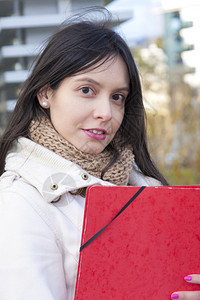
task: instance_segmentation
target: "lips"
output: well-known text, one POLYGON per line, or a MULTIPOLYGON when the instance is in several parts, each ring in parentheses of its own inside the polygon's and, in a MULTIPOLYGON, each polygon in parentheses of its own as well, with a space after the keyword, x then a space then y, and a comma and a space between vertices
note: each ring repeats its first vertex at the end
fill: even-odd
POLYGON ((95 128, 91 128, 93 129, 82 129, 85 134, 91 138, 97 140, 105 140, 107 135, 107 131, 103 129, 95 128))

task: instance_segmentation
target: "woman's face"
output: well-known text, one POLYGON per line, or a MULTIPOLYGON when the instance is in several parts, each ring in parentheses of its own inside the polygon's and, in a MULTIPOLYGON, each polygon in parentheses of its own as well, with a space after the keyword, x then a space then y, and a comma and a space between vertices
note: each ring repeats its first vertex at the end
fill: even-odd
POLYGON ((38 97, 41 106, 43 100, 46 100, 50 113, 51 122, 58 133, 65 139, 83 152, 93 154, 97 154, 103 151, 107 145, 111 142, 119 128, 123 120, 125 103, 129 90, 129 77, 127 68, 121 56, 117 57, 104 63, 93 70, 88 69, 81 73, 76 74, 63 80, 56 92, 49 88, 47 91, 46 98, 42 100, 42 96, 38 97))

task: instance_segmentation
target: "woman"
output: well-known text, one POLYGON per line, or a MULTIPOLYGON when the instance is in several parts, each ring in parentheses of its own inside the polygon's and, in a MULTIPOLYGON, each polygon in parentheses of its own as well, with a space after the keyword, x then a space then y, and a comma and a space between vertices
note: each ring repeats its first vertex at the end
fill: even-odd
POLYGON ((147 150, 143 104, 139 76, 132 56, 127 46, 120 36, 106 26, 86 21, 80 21, 67 25, 54 35, 37 61, 30 76, 25 83, 7 128, 2 138, 0 147, 1 157, 0 167, 1 177, 0 188, 1 210, 1 252, 1 282, 0 297, 5 300, 12 299, 37 299, 50 300, 73 299, 74 295, 83 217, 85 192, 87 187, 94 184, 105 185, 167 185, 166 181, 154 165, 147 150))

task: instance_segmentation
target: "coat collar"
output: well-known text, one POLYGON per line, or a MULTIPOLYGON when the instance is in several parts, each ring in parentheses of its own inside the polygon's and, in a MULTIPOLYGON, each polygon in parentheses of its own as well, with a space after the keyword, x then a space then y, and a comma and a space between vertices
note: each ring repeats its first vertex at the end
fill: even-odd
POLYGON ((21 179, 35 187, 46 201, 49 202, 55 201, 63 194, 70 191, 74 192, 76 190, 80 188, 98 184, 101 185, 114 185, 109 182, 97 178, 89 174, 76 164, 65 159, 44 147, 26 138, 20 137, 7 156, 5 169, 21 177, 21 179))

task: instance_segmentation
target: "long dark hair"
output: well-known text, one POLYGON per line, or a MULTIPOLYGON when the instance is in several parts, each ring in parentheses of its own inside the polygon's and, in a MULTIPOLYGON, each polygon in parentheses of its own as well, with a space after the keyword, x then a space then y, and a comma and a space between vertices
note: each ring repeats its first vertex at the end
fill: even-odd
MULTIPOLYGON (((38 58, 30 75, 24 84, 14 110, 7 127, 1 139, 0 148, 1 157, 0 162, 0 174, 3 173, 5 165, 5 158, 10 147, 14 140, 21 136, 27 137, 30 123, 33 119, 39 119, 44 115, 48 116, 47 110, 43 109, 39 104, 37 98, 37 94, 43 87, 47 85, 56 90, 64 79, 86 69, 120 54, 126 64, 129 73, 130 81, 130 91, 125 104, 125 112, 123 121, 119 130, 120 134, 123 139, 122 144, 131 144, 135 155, 135 159, 136 163, 144 175, 151 176, 159 180, 166 186, 167 182, 155 166, 151 159, 147 148, 146 137, 145 114, 143 103, 143 99, 138 71, 131 53, 125 41, 116 32, 109 28, 108 22, 98 23, 86 20, 76 21, 64 25, 50 38, 49 42, 42 53, 38 58)), ((117 159, 117 155, 114 151, 114 155, 111 164, 117 159)), ((113 148, 112 143, 107 147, 113 148)))

